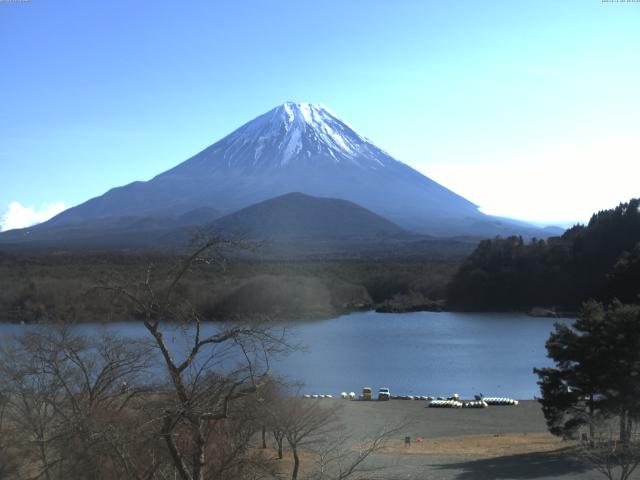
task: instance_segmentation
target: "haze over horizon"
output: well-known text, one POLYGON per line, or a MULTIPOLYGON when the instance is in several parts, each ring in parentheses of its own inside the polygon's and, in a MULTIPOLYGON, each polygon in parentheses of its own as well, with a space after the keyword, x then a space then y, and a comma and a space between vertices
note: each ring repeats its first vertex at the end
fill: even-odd
POLYGON ((638 139, 640 64, 631 61, 640 47, 637 25, 640 18, 640 4, 568 1, 561 4, 549 1, 523 5, 512 2, 473 3, 405 2, 393 5, 373 2, 325 2, 320 6, 289 3, 238 2, 227 6, 195 2, 188 6, 161 2, 48 3, 32 1, 0 3, 0 64, 11 74, 0 77, 3 111, 0 116, 2 181, 0 192, 0 226, 6 229, 36 223, 119 185, 149 179, 183 161, 255 117, 288 100, 325 104, 363 135, 395 157, 481 207, 482 212, 544 224, 566 226, 639 195, 640 143, 638 139))

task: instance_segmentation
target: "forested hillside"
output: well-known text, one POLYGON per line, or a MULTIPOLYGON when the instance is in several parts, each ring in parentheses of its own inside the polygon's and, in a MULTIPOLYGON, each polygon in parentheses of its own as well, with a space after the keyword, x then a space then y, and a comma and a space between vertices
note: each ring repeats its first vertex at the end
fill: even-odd
POLYGON ((575 310, 584 300, 593 299, 607 302, 615 298, 628 302, 637 301, 640 291, 640 199, 634 199, 615 208, 594 214, 587 225, 577 225, 567 231, 560 237, 524 242, 521 237, 498 238, 481 242, 477 248, 463 263, 448 288, 448 302, 451 307, 465 309, 528 309, 534 307, 554 307, 567 310, 575 310))
MULTIPOLYGON (((241 259, 236 258, 222 264, 224 268, 206 263, 195 265, 189 278, 181 283, 181 293, 205 319, 212 320, 270 318, 299 320, 308 318, 331 317, 362 309, 382 308, 398 310, 443 299, 446 287, 457 267, 457 260, 326 260, 292 261, 241 259)), ((126 285, 145 278, 150 271, 155 280, 160 281, 170 275, 180 258, 172 257, 113 254, 93 255, 12 255, 0 253, 0 320, 30 323, 56 321, 74 322, 131 320, 129 313, 103 286, 126 285)))

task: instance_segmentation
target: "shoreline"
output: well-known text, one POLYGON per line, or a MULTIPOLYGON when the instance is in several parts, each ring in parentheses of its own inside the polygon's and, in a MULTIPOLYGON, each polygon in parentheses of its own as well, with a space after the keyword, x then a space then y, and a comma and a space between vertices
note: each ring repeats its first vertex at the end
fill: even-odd
MULTIPOLYGON (((371 308, 361 308, 347 309, 329 314, 311 314, 298 316, 288 315, 276 319, 265 316, 261 319, 254 316, 248 316, 244 318, 238 318, 218 320, 214 319, 203 319, 202 324, 221 324, 239 322, 257 323, 290 324, 332 320, 358 313, 377 313, 382 315, 420 313, 420 312, 437 313, 486 314, 497 314, 504 315, 508 314, 523 315, 534 318, 575 319, 580 313, 571 311, 556 311, 552 309, 544 309, 540 312, 533 309, 525 310, 474 309, 461 309, 438 307, 410 307, 402 309, 398 308, 391 309, 386 307, 382 308, 378 305, 371 308)), ((28 321, 8 318, 0 320, 0 324, 29 325, 74 325, 97 324, 104 325, 120 323, 137 323, 141 320, 133 318, 108 321, 94 320, 76 321, 70 322, 45 320, 41 321, 28 321)), ((175 323, 167 320, 166 324, 175 323)))

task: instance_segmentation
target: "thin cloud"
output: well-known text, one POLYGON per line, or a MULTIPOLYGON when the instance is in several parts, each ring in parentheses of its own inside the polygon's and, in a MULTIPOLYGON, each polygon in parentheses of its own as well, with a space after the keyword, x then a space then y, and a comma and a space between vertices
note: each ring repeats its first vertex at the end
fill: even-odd
POLYGON ((48 220, 66 209, 64 202, 60 201, 52 203, 45 202, 38 209, 34 206, 23 206, 19 201, 14 201, 9 204, 8 210, 0 217, 0 231, 5 231, 13 229, 28 227, 48 220))

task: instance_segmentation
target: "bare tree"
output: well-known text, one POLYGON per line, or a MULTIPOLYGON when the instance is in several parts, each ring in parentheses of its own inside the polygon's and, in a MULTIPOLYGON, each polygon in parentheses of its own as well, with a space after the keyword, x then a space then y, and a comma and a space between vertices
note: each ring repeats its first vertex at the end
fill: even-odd
POLYGON ((325 480, 370 479, 381 473, 381 467, 368 465, 368 461, 372 455, 386 447, 387 442, 405 430, 406 424, 392 427, 384 427, 371 437, 355 442, 347 435, 327 436, 313 448, 316 455, 314 469, 308 477, 312 480, 325 480))
POLYGON ((577 450, 579 458, 601 473, 609 480, 628 480, 640 464, 640 424, 627 415, 624 419, 597 417, 592 420, 589 425, 590 435, 585 437, 577 450), (621 441, 619 422, 624 421, 627 434, 621 441))
POLYGON ((139 474, 139 469, 132 470, 131 465, 122 463, 115 454, 117 450, 128 451, 132 444, 128 440, 125 445, 118 445, 112 432, 126 414, 129 404, 140 391, 126 386, 137 383, 148 366, 149 351, 115 335, 87 338, 73 333, 70 328, 42 327, 16 338, 3 348, 0 365, 0 380, 7 399, 7 416, 18 438, 25 436, 36 449, 23 448, 22 452, 38 460, 30 466, 36 478, 54 479, 72 476, 76 478, 104 478, 117 473, 120 478, 143 479, 151 476, 139 474))
POLYGON ((283 459, 283 449, 285 437, 283 428, 287 420, 287 412, 285 407, 286 403, 285 386, 283 382, 275 378, 271 378, 263 387, 260 397, 261 401, 259 414, 261 419, 261 445, 263 449, 267 449, 267 433, 271 434, 275 442, 279 460, 283 459))
POLYGON ((111 334, 100 337, 83 337, 73 328, 36 328, 6 344, 0 359, 0 387, 6 395, 6 414, 29 478, 34 480, 83 479, 99 480, 117 478, 132 480, 159 480, 179 478, 185 480, 259 478, 272 474, 266 455, 252 448, 257 433, 265 423, 263 414, 269 391, 271 356, 289 351, 284 328, 272 328, 266 323, 205 323, 189 302, 180 281, 197 266, 224 265, 224 259, 214 251, 218 242, 210 242, 182 261, 177 268, 168 273, 158 272, 150 265, 143 280, 126 285, 108 285, 96 290, 111 292, 125 303, 141 321, 149 336, 139 342, 111 334), (18 445, 18 439, 25 439, 24 444, 18 445))
POLYGON ((384 448, 387 442, 405 429, 406 425, 382 428, 371 437, 355 440, 345 432, 345 427, 341 420, 342 405, 331 401, 304 399, 280 392, 273 399, 267 410, 267 424, 273 435, 278 449, 278 458, 282 460, 282 444, 285 439, 291 450, 293 458, 292 480, 303 476, 312 480, 345 480, 349 478, 370 478, 381 471, 380 466, 372 466, 369 461, 372 455, 384 448), (303 468, 300 456, 304 452, 310 460, 303 468))
POLYGON ((261 428, 260 426, 261 449, 268 449, 267 438, 269 433, 272 434, 277 445, 279 454, 278 458, 282 459, 284 435, 279 429, 281 422, 281 416, 280 407, 282 403, 283 392, 286 387, 285 383, 281 378, 271 377, 266 381, 261 389, 259 399, 259 410, 257 413, 260 419, 261 428))
POLYGON ((305 400, 298 397, 290 397, 281 399, 282 404, 278 410, 279 414, 279 429, 283 434, 292 452, 294 462, 291 479, 297 480, 300 468, 300 453, 302 449, 320 441, 332 432, 336 432, 339 428, 339 405, 326 406, 321 404, 319 400, 305 400))
POLYGON ((213 264, 224 265, 224 260, 219 253, 220 242, 213 240, 208 242, 187 258, 165 278, 155 279, 152 266, 147 272, 146 278, 135 285, 108 287, 128 299, 153 341, 160 354, 169 379, 170 391, 166 395, 168 402, 161 415, 160 435, 164 440, 177 473, 182 480, 204 480, 209 454, 215 453, 207 447, 211 442, 211 437, 221 433, 221 423, 229 419, 233 410, 233 404, 259 392, 269 377, 269 356, 289 350, 283 331, 255 324, 214 325, 206 334, 200 315, 180 292, 180 283, 196 264, 213 264), (166 334, 176 335, 176 326, 183 326, 179 330, 185 348, 177 352, 167 340, 166 334))
POLYGON ((9 442, 12 436, 10 431, 9 433, 6 423, 6 414, 8 403, 8 399, 7 395, 0 394, 0 478, 16 478, 18 473, 18 465, 16 460, 10 451, 11 446, 9 442))

